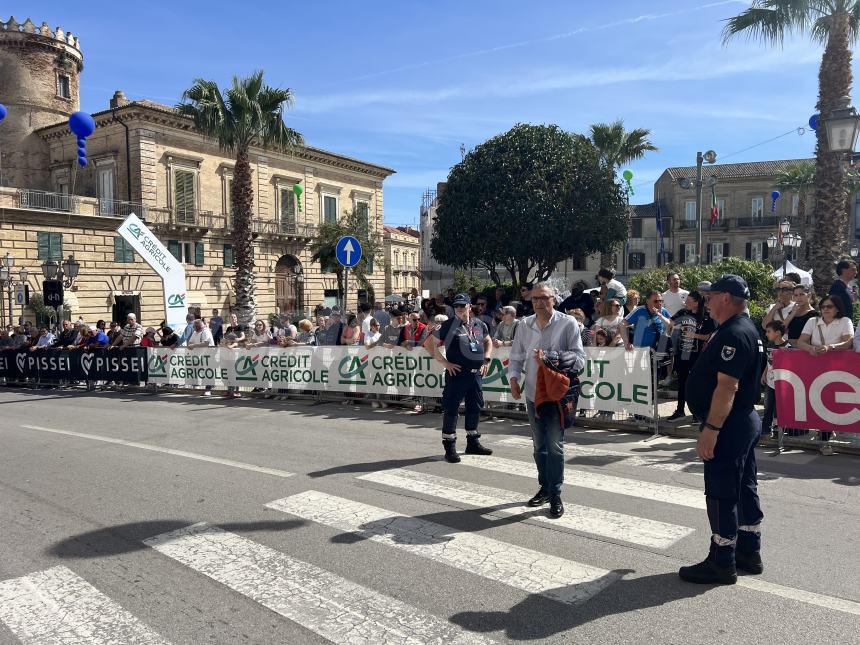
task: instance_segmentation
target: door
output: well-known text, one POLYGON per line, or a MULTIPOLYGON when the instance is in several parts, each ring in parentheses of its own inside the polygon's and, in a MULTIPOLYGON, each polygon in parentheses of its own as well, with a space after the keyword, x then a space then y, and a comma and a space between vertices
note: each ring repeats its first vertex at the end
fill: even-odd
POLYGON ((105 215, 110 215, 114 214, 113 202, 114 198, 115 168, 112 164, 110 165, 100 166, 98 169, 98 191, 100 210, 100 214, 105 215))
POLYGON ((127 314, 132 313, 136 315, 138 323, 142 323, 140 312, 140 296, 135 295, 129 296, 115 296, 115 302, 112 309, 112 321, 125 325, 127 314))

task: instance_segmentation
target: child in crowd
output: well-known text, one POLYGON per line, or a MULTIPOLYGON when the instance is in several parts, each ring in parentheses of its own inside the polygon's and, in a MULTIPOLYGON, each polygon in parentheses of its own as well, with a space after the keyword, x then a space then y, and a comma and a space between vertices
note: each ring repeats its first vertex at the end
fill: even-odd
MULTIPOLYGON (((768 340, 767 351, 767 364, 761 380, 762 385, 766 385, 764 415, 762 425, 762 435, 773 436, 772 426, 776 413, 775 380, 773 366, 773 356, 776 349, 787 349, 791 347, 785 337, 786 326, 782 320, 773 319, 766 324, 765 331, 768 340)), ((777 427, 778 444, 778 452, 783 452, 783 428, 777 427)))

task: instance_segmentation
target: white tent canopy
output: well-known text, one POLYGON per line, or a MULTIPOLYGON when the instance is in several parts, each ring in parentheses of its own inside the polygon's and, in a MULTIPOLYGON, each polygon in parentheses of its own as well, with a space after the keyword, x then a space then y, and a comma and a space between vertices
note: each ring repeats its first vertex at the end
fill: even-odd
MULTIPOLYGON (((811 271, 805 271, 797 267, 790 261, 788 261, 785 266, 785 273, 796 273, 800 275, 802 284, 806 286, 810 286, 813 284, 811 271)), ((781 266, 771 274, 778 280, 782 279, 784 275, 783 267, 781 266)))

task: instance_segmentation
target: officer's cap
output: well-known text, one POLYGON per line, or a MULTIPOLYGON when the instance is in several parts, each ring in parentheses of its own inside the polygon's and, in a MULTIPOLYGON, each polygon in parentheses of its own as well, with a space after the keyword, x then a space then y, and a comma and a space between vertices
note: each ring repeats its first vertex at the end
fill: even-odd
POLYGON ((727 293, 735 297, 746 300, 750 300, 750 292, 746 281, 740 276, 732 274, 725 274, 710 286, 710 292, 727 293))
POLYGON ((468 294, 464 293, 459 293, 461 294, 456 295, 452 303, 453 306, 461 305, 468 306, 471 304, 471 299, 468 294))

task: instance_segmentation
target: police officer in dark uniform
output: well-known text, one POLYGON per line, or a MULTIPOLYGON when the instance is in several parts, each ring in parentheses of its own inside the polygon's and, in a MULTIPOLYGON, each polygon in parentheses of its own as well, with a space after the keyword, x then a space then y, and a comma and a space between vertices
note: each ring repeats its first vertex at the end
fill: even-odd
POLYGON ((697 418, 702 420, 696 451, 703 461, 707 510, 712 536, 709 555, 703 562, 679 569, 680 578, 689 582, 707 584, 735 584, 738 569, 755 574, 762 573, 763 567, 760 555, 760 524, 763 517, 757 493, 757 477, 755 449, 761 430, 760 418, 754 408, 760 397, 760 379, 763 351, 758 331, 749 318, 743 315, 750 295, 746 281, 737 275, 727 274, 711 285, 707 307, 719 326, 692 369, 687 384, 688 404, 697 418))
POLYGON ((459 294, 453 299, 454 317, 444 322, 436 332, 425 340, 424 347, 432 356, 446 368, 446 379, 442 397, 443 416, 442 437, 446 460, 451 463, 461 462, 456 450, 456 426, 459 414, 459 405, 465 400, 465 426, 467 434, 466 454, 490 455, 493 451, 481 445, 477 429, 481 409, 483 405, 482 379, 486 372, 493 346, 487 325, 471 313, 471 300, 468 294, 459 294), (443 345, 446 350, 443 356, 439 350, 443 345))

